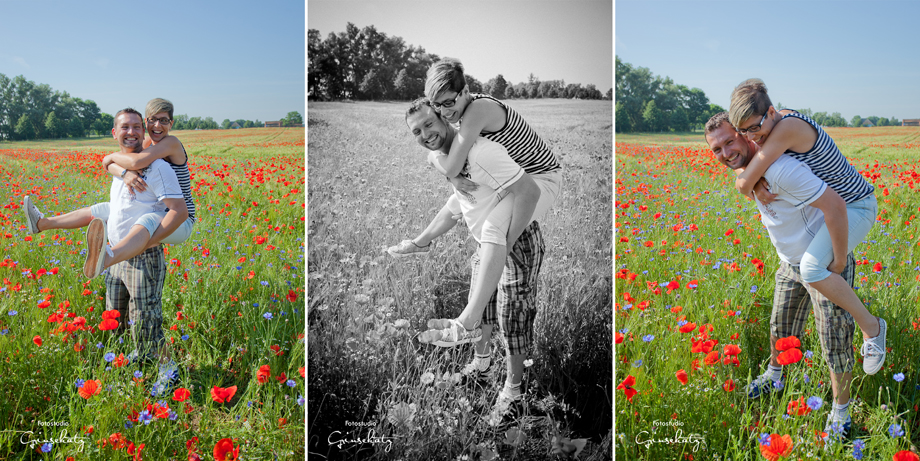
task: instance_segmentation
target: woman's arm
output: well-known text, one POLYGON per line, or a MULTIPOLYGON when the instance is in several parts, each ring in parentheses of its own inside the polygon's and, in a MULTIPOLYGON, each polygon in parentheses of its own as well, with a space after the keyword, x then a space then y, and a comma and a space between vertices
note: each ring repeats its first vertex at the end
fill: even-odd
POLYGON ((806 122, 796 119, 778 121, 766 142, 753 157, 743 172, 736 179, 736 189, 744 195, 750 196, 756 184, 770 166, 784 153, 795 146, 799 146, 811 136, 816 136, 814 129, 806 122))
POLYGON ((470 150, 482 131, 489 126, 503 126, 505 117, 504 109, 499 105, 485 101, 471 101, 465 111, 462 122, 456 137, 453 142, 448 156, 439 159, 433 164, 438 171, 449 177, 453 177, 459 174, 468 157, 470 150))
POLYGON ((104 167, 108 170, 108 163, 115 163, 124 168, 131 170, 140 170, 147 167, 157 159, 164 159, 169 157, 173 164, 180 164, 184 163, 184 155, 181 143, 175 136, 168 136, 156 144, 148 147, 139 153, 132 154, 118 153, 114 153, 107 155, 103 162, 104 167))

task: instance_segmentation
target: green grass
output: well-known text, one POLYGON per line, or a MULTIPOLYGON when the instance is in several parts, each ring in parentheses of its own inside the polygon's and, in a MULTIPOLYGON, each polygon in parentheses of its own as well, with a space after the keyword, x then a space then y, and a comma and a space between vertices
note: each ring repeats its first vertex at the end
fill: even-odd
POLYGON ((309 385, 308 450, 312 456, 340 459, 488 459, 490 454, 500 454, 502 459, 551 459, 553 437, 588 440, 580 459, 604 459, 611 451, 611 411, 613 391, 611 377, 611 201, 611 104, 602 102, 542 101, 511 101, 513 105, 559 155, 565 168, 562 196, 542 223, 547 250, 540 277, 533 363, 524 376, 531 414, 517 423, 515 432, 494 432, 482 418, 488 414, 503 381, 503 360, 498 343, 493 344, 493 369, 483 387, 458 384, 456 372, 473 356, 470 347, 446 350, 420 344, 414 337, 431 317, 457 316, 465 304, 469 283, 469 258, 476 248, 466 228, 458 227, 439 239, 427 260, 392 261, 382 250, 422 231, 451 193, 449 185, 424 163, 427 152, 415 143, 404 122, 405 103, 311 103, 309 109, 308 267, 309 385), (392 442, 388 452, 384 443, 353 443, 329 446, 330 439, 366 437, 371 432, 392 442))
POLYGON ((759 440, 762 433, 790 435, 795 446, 789 459, 853 459, 853 442, 858 439, 865 443, 866 459, 891 459, 896 451, 911 449, 919 440, 920 371, 915 363, 920 350, 915 336, 920 320, 918 277, 918 239, 915 220, 920 211, 916 177, 920 159, 920 130, 908 127, 827 130, 850 161, 874 185, 880 214, 865 243, 856 248, 858 293, 872 313, 887 318, 889 351, 884 369, 872 377, 863 374, 860 362, 855 365, 851 409, 855 431, 849 440, 822 448, 814 433, 823 430, 831 399, 828 370, 810 317, 801 348, 814 353, 810 360, 784 367, 788 377, 784 393, 749 401, 743 387, 766 367, 774 272, 780 263, 752 203, 733 190, 734 176, 716 161, 700 137, 695 143, 681 135, 616 137, 615 268, 618 277, 615 289, 615 328, 624 340, 615 346, 617 386, 632 375, 637 393, 630 402, 619 389, 615 399, 617 459, 762 459, 759 440), (703 364, 704 354, 691 353, 691 337, 700 333, 679 333, 678 324, 682 320, 712 327, 709 337, 718 341, 717 352, 730 343, 741 347, 740 366, 703 364), (786 417, 790 401, 813 396, 823 399, 823 407, 807 415, 786 417), (666 442, 677 435, 698 436, 706 442, 697 452, 687 440, 666 442), (892 424, 901 424, 906 435, 892 438, 887 431, 892 424), (691 375, 685 386, 674 377, 679 369, 691 375), (761 276, 752 262, 755 257, 766 263, 761 276), (729 379, 736 385, 732 392, 722 388, 729 379), (680 287, 669 292, 666 285, 673 281, 680 287), (901 383, 892 378, 900 372, 906 377, 901 383))
POLYGON ((22 195, 29 195, 44 213, 64 213, 108 198, 109 178, 103 174, 99 162, 103 154, 118 149, 111 138, 0 144, 0 168, 6 192, 0 212, 0 280, 0 361, 0 388, 6 398, 0 400, 0 459, 128 459, 127 450, 101 443, 118 433, 136 446, 143 444, 144 459, 186 459, 186 442, 197 437, 197 452, 206 460, 218 440, 231 437, 247 459, 296 459, 304 456, 304 408, 297 398, 305 395, 305 380, 300 376, 304 360, 304 199, 303 130, 261 129, 229 132, 174 132, 187 147, 198 218, 191 239, 182 245, 166 246, 168 271, 163 296, 164 333, 180 369, 180 385, 191 392, 190 400, 180 403, 168 396, 152 398, 148 391, 157 374, 155 367, 116 366, 103 358, 106 353, 125 354, 133 348, 132 338, 97 329, 106 305, 103 277, 87 281, 82 275, 83 230, 47 231, 31 237, 23 224, 22 195), (145 425, 137 416, 160 400, 176 416, 155 419, 145 425), (59 438, 65 433, 82 439, 54 442, 49 454, 39 452, 20 441, 59 438), (78 395, 77 380, 101 380, 101 392, 87 400, 78 395), (209 392, 213 386, 239 388, 230 403, 214 403, 209 392), (258 384, 255 373, 261 365, 270 365, 272 380, 258 384), (72 325, 80 317, 86 318, 85 329, 72 325), (42 338, 41 347, 32 342, 35 335, 42 338), (48 319, 55 312, 63 314, 62 319, 48 319), (280 355, 270 348, 278 345, 280 355))

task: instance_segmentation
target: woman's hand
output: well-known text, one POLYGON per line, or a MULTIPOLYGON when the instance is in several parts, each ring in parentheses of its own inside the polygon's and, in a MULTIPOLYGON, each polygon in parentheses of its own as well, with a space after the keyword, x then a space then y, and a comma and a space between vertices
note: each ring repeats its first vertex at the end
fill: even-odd
POLYGON ((760 178, 758 182, 755 184, 753 193, 760 202, 765 205, 775 201, 777 195, 770 192, 768 188, 769 185, 764 178, 760 178))
POLYGON ((124 177, 122 178, 132 194, 136 191, 140 192, 144 192, 146 190, 147 186, 143 178, 140 177, 137 172, 132 170, 128 170, 124 177))
POLYGON ((828 267, 828 270, 834 273, 838 274, 842 274, 846 266, 846 258, 840 259, 835 258, 828 267))
POLYGON ((456 177, 448 179, 454 188, 465 197, 469 199, 473 199, 471 193, 477 190, 479 186, 474 182, 460 176, 456 176, 456 177))

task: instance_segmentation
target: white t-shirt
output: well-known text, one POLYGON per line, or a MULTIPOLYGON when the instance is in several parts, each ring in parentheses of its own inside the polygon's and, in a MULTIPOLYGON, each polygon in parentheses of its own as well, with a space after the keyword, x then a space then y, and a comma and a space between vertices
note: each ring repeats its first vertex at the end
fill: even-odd
MULTIPOLYGON (((508 195, 507 188, 523 177, 524 171, 508 154, 506 150, 501 144, 479 137, 470 150, 467 161, 459 174, 480 186, 467 197, 456 190, 447 203, 450 210, 455 213, 462 212, 464 219, 474 238, 479 242, 483 242, 483 227, 487 218, 494 208, 500 204, 510 206, 510 202, 502 200, 508 195)), ((503 245, 506 236, 500 236, 503 245)), ((510 220, 510 207, 507 214, 510 220)), ((486 241, 492 240, 486 237, 486 241)))
POLYGON ((777 199, 768 205, 763 204, 758 200, 754 200, 761 214, 761 221, 766 227, 772 242, 780 259, 792 265, 798 265, 808 246, 824 222, 823 212, 819 209, 808 205, 820 198, 827 188, 827 184, 815 176, 807 165, 786 155, 783 155, 767 169, 764 175, 771 192, 778 195, 777 199))
POLYGON ((154 212, 166 212, 167 208, 163 200, 171 198, 185 199, 175 173, 169 165, 161 159, 157 159, 140 174, 147 184, 147 189, 143 192, 138 192, 131 194, 127 186, 121 178, 114 178, 110 191, 110 212, 107 224, 108 230, 107 234, 110 242, 116 244, 127 236, 131 228, 142 215, 154 212))

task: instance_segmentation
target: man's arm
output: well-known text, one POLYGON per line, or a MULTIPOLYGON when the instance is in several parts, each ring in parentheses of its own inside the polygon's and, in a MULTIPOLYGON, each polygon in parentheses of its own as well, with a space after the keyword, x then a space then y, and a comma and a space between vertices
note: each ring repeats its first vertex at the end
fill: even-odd
POLYGON ((848 224, 846 204, 842 198, 831 188, 827 187, 824 193, 810 205, 823 211, 825 221, 831 240, 834 258, 828 269, 832 272, 840 274, 845 268, 847 256, 848 224))
POLYGON ((184 199, 180 198, 167 198, 162 200, 169 209, 166 215, 160 223, 160 227, 164 228, 160 238, 154 239, 152 235, 151 238, 147 245, 154 245, 159 244, 160 240, 170 235, 181 226, 184 221, 188 218, 188 211, 184 199))
POLYGON ((486 126, 491 126, 496 124, 503 125, 505 116, 504 111, 500 106, 482 101, 474 101, 469 104, 464 113, 463 121, 450 148, 449 155, 437 158, 432 164, 440 172, 449 177, 453 177, 459 174, 468 157, 470 150, 486 126))
POLYGON ((798 146, 807 141, 809 135, 814 135, 814 128, 803 121, 798 119, 788 119, 777 123, 768 139, 753 157, 743 172, 736 179, 736 189, 744 195, 750 196, 756 184, 766 171, 781 155, 794 146, 798 146))
POLYGON ((108 170, 109 165, 114 163, 124 169, 133 170, 140 170, 149 166, 154 160, 170 158, 173 164, 182 164, 180 160, 184 158, 182 146, 178 139, 173 136, 168 136, 155 145, 149 146, 139 153, 130 154, 122 153, 113 153, 106 156, 103 160, 103 166, 108 170))

